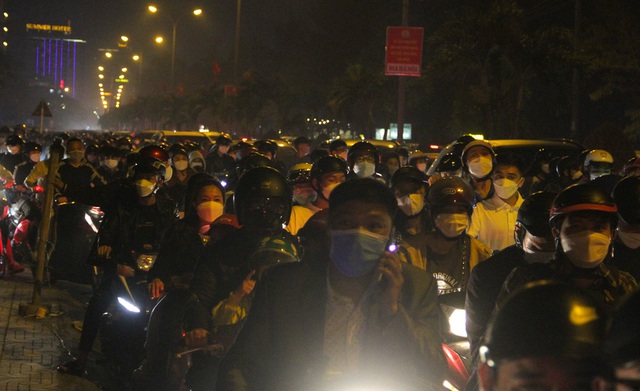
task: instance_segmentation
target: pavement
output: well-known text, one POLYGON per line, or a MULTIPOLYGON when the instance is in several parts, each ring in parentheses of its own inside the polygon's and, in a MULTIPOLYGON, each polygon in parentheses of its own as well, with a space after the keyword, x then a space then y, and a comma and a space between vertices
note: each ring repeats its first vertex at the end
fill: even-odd
POLYGON ((42 287, 41 305, 50 309, 49 314, 41 318, 20 316, 19 311, 20 304, 28 304, 32 302, 33 294, 33 280, 30 272, 27 270, 19 274, 5 276, 0 282, 0 391, 24 391, 47 390, 82 391, 109 390, 123 390, 115 375, 103 361, 98 340, 87 365, 87 374, 84 378, 56 373, 56 368, 59 363, 70 360, 77 350, 81 332, 72 326, 74 321, 82 321, 85 309, 92 292, 91 286, 59 281, 55 285, 42 287))

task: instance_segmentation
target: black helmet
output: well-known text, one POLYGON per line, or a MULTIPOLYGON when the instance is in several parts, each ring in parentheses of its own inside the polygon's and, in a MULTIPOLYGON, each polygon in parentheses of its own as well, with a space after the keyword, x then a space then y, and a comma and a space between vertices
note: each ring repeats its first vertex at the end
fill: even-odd
POLYGON ((138 155, 141 157, 151 157, 161 161, 161 162, 165 162, 169 160, 169 154, 161 147, 157 145, 148 145, 138 150, 138 155))
POLYGON ((593 211, 611 214, 613 224, 615 227, 617 207, 610 195, 598 188, 587 184, 577 184, 568 187, 558 194, 553 202, 550 213, 550 223, 558 227, 562 221, 562 217, 570 213, 582 211, 593 211))
POLYGON ((548 281, 537 281, 526 285, 510 296, 488 326, 486 343, 480 348, 480 356, 483 362, 491 366, 497 366, 501 360, 538 356, 558 356, 581 361, 597 360, 601 354, 601 349, 605 334, 607 319, 598 302, 589 294, 575 287, 548 281))
POLYGON ((180 154, 188 157, 189 152, 187 150, 184 145, 176 143, 176 144, 171 145, 170 149, 169 150, 169 155, 172 157, 178 154, 180 154))
POLYGON ((622 302, 617 309, 613 316, 605 343, 604 349, 606 361, 615 368, 622 367, 629 363, 636 363, 640 361, 640 328, 640 290, 636 289, 633 293, 629 294, 622 302))
POLYGON ((41 152, 42 150, 42 145, 34 142, 26 142, 24 146, 24 153, 28 155, 28 154, 32 152, 37 151, 41 152))
POLYGON ((11 146, 23 145, 24 143, 23 139, 18 135, 13 134, 13 135, 8 136, 6 141, 6 145, 11 146))
POLYGON ((287 178, 288 183, 293 186, 293 185, 303 183, 310 183, 311 179, 310 172, 311 174, 312 165, 309 163, 298 163, 292 167, 289 171, 287 178))
POLYGON ((120 137, 116 142, 116 146, 118 149, 130 151, 132 149, 131 138, 127 136, 123 136, 125 137, 120 137))
POLYGON ((427 195, 427 204, 431 211, 432 217, 436 216, 441 208, 448 205, 463 205, 467 210, 470 216, 476 203, 474 191, 471 186, 460 177, 454 176, 439 179, 432 184, 427 195))
POLYGON ((556 167, 557 176, 561 178, 567 177, 567 170, 573 169, 579 170, 578 162, 577 158, 572 156, 564 156, 558 160, 556 167))
POLYGON ((618 214, 628 225, 640 225, 640 177, 636 176, 629 176, 619 181, 613 190, 612 197, 618 209, 618 214))
POLYGON ((347 157, 347 161, 350 168, 353 168, 355 162, 354 161, 355 158, 364 155, 369 155, 374 157, 375 163, 377 169, 379 158, 379 154, 376 148, 370 143, 365 141, 361 141, 356 143, 349 149, 347 157))
POLYGON ((271 140, 259 140, 254 143, 254 147, 256 147, 260 153, 265 154, 270 153, 272 157, 275 156, 278 150, 278 146, 277 143, 271 140))
POLYGON ((119 157, 121 156, 121 152, 115 147, 108 145, 104 145, 106 146, 101 147, 99 151, 99 155, 102 157, 119 157))
POLYGON ((148 173, 158 175, 163 179, 166 173, 166 168, 163 162, 153 157, 142 156, 138 156, 135 163, 132 168, 133 172, 133 175, 144 173, 148 173))
POLYGON ((221 145, 228 146, 232 143, 232 139, 231 138, 228 134, 224 133, 222 133, 216 138, 215 143, 217 145, 221 145))
POLYGON ((282 174, 271 167, 257 167, 247 171, 241 176, 235 189, 234 198, 234 206, 239 225, 250 226, 266 229, 276 229, 289 222, 292 205, 292 192, 291 188, 282 174))
POLYGON ((319 182, 321 180, 322 176, 328 173, 341 172, 347 175, 347 165, 345 161, 338 157, 334 156, 323 156, 316 161, 313 165, 311 169, 310 175, 310 179, 315 179, 319 182))
POLYGON ((405 166, 399 168, 394 174, 391 179, 391 188, 395 188, 399 182, 404 181, 411 181, 426 186, 428 185, 427 182, 428 179, 425 173, 413 166, 405 166))
POLYGON ((246 156, 243 156, 238 162, 236 167, 238 176, 242 176, 246 172, 253 168, 266 166, 270 166, 271 162, 267 156, 260 153, 253 152, 246 156))
POLYGON ((445 172, 451 172, 460 170, 462 167, 462 163, 461 158, 457 155, 453 153, 448 153, 443 155, 434 171, 438 173, 445 172))
POLYGON ((528 232, 533 236, 542 237, 549 236, 551 232, 549 224, 550 211, 553 201, 557 194, 549 191, 540 191, 532 194, 524 200, 519 209, 517 215, 514 234, 516 243, 521 248, 525 233, 528 232))
POLYGON ((93 143, 86 146, 85 153, 86 154, 98 154, 98 152, 100 148, 98 144, 93 143))

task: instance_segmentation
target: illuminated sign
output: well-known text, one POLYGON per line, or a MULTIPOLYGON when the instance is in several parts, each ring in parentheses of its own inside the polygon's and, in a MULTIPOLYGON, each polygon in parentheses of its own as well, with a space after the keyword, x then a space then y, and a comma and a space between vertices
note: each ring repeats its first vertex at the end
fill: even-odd
POLYGON ((27 23, 26 26, 27 31, 32 30, 40 31, 44 31, 61 32, 65 34, 71 34, 72 30, 70 25, 67 26, 61 25, 39 24, 35 23, 27 23))
POLYGON ((115 82, 118 83, 128 83, 129 81, 128 79, 124 79, 119 78, 115 79, 115 82))

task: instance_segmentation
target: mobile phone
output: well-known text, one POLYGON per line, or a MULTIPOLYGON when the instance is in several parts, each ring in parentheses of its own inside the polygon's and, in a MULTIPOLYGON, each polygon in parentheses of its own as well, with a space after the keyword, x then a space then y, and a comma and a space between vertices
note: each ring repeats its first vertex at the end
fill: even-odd
POLYGON ((395 252, 399 249, 398 248, 397 244, 396 244, 392 242, 392 243, 388 245, 387 250, 388 251, 392 253, 397 253, 395 252))

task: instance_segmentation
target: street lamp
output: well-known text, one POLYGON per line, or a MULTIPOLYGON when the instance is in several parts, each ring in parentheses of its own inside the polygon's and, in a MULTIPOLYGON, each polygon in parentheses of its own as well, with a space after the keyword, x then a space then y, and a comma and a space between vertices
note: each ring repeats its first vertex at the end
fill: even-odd
MULTIPOLYGON (((185 16, 189 14, 193 14, 195 16, 200 16, 203 12, 201 8, 197 8, 188 13, 184 13, 175 18, 170 16, 168 18, 172 24, 172 37, 171 60, 171 91, 173 91, 175 87, 175 58, 176 36, 177 25, 180 20, 185 16)), ((154 14, 160 10, 156 6, 152 5, 148 5, 148 11, 154 14)), ((161 43, 162 39, 158 41, 159 36, 156 40, 157 43, 161 43)))

